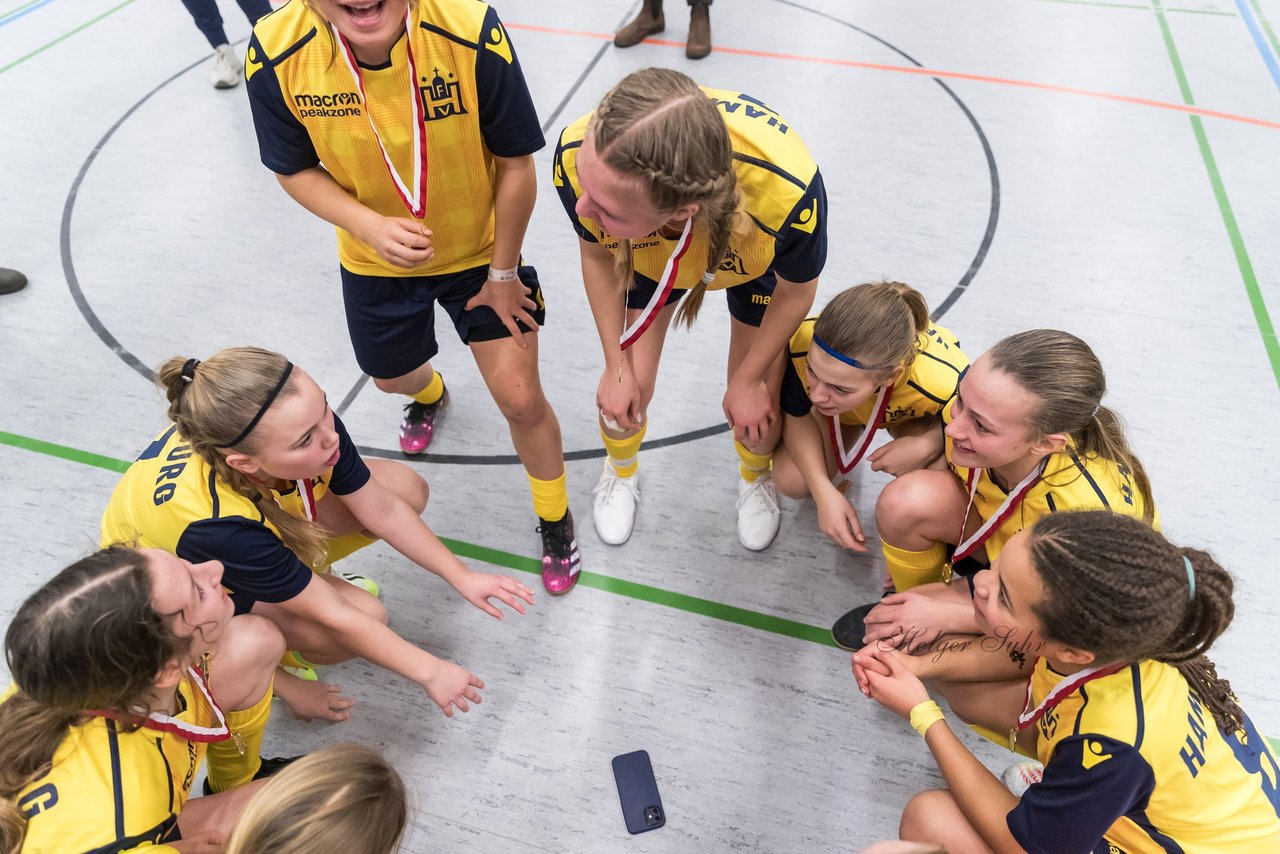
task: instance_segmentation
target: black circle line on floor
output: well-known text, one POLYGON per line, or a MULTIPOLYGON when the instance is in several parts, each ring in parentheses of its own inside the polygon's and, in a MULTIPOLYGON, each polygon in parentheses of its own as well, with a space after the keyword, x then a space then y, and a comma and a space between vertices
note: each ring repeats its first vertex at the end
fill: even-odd
MULTIPOLYGON (((209 61, 206 56, 180 70, 159 84, 128 109, 109 129, 94 147, 80 168, 65 201, 60 230, 60 249, 64 272, 72 298, 86 322, 104 344, 127 365, 150 383, 154 383, 154 373, 120 342, 102 322, 88 302, 75 271, 71 238, 71 221, 80 188, 92 164, 120 127, 150 99, 173 81, 209 61)), ((999 176, 994 154, 980 123, 956 93, 940 78, 930 78, 955 102, 975 131, 982 147, 990 176, 991 200, 986 230, 973 259, 960 280, 933 313, 935 322, 965 293, 982 265, 993 241, 998 221, 1000 202, 999 176)), ((519 465, 521 460, 514 454, 426 454, 420 459, 434 464, 519 465)), ((853 30, 886 47, 917 67, 924 67, 920 62, 892 44, 850 22, 791 0, 774 0, 779 3, 812 13, 853 30)), ((644 442, 641 450, 668 447, 728 432, 728 424, 718 424, 644 442)), ((604 42, 544 125, 544 134, 593 70, 612 42, 604 42)), ((604 448, 565 451, 565 462, 602 458, 606 455, 604 448)), ((368 456, 391 459, 405 459, 401 452, 359 445, 360 453, 368 456)), ((349 405, 365 382, 363 376, 343 403, 349 405)))

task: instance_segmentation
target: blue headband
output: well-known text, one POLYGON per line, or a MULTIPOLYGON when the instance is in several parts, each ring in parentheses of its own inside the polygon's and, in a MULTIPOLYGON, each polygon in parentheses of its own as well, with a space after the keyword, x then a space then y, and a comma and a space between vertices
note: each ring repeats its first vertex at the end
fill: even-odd
POLYGON ((1189 601, 1193 601, 1195 597, 1196 584, 1193 564, 1187 556, 1183 554, 1183 559, 1185 566, 1189 583, 1189 601))
POLYGON ((829 345, 818 336, 815 333, 812 338, 812 342, 829 355, 839 361, 858 369, 880 371, 889 369, 895 367, 891 365, 883 366, 871 366, 865 365, 855 359, 836 350, 829 345))

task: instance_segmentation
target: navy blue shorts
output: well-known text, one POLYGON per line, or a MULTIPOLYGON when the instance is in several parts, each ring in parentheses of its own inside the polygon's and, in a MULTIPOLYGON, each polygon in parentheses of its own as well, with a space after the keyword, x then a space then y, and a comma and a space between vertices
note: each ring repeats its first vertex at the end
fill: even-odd
MULTIPOLYGON (((758 278, 723 290, 731 317, 755 328, 760 326, 776 285, 776 277, 770 269, 758 278)), ((632 288, 627 292, 627 307, 635 309, 643 309, 657 289, 657 282, 637 274, 632 288)), ((688 291, 683 289, 673 289, 663 306, 678 302, 688 291)))
MULTIPOLYGON (((390 379, 410 373, 435 356, 439 349, 434 330, 435 303, 439 302, 451 318, 463 344, 511 337, 511 333, 490 307, 484 305, 468 311, 463 306, 486 284, 488 265, 459 272, 434 276, 394 277, 360 275, 341 268, 347 324, 357 362, 364 372, 377 379, 390 379)), ((540 328, 545 322, 545 305, 535 267, 521 265, 518 269, 519 278, 538 307, 530 313, 540 328)), ((536 331, 519 322, 522 332, 536 331)))

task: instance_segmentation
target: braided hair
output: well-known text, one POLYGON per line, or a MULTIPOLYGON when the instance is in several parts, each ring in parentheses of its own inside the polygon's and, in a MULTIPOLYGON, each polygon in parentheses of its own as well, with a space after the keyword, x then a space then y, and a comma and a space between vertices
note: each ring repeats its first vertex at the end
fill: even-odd
MULTIPOLYGON (((649 68, 629 74, 606 94, 591 119, 587 130, 601 159, 619 173, 639 179, 647 189, 657 211, 670 213, 685 205, 697 203, 709 234, 708 250, 703 269, 711 273, 718 269, 728 252, 730 240, 738 227, 741 196, 733 166, 732 148, 725 122, 712 102, 688 76, 670 69, 649 68)), ((634 271, 632 241, 621 239, 615 265, 620 287, 625 290, 632 286, 634 271)), ((677 321, 691 326, 701 306, 707 285, 701 280, 681 303, 677 321)))
POLYGON ((1233 580, 1226 570, 1204 551, 1172 545, 1163 535, 1139 520, 1109 511, 1060 512, 1043 517, 1031 528, 1028 543, 1032 563, 1046 591, 1040 603, 1032 607, 1047 637, 1093 654, 1098 662, 1155 660, 1175 666, 1187 681, 1193 693, 1206 704, 1221 730, 1230 734, 1242 728, 1243 716, 1227 681, 1219 678, 1206 652, 1234 618, 1233 580))

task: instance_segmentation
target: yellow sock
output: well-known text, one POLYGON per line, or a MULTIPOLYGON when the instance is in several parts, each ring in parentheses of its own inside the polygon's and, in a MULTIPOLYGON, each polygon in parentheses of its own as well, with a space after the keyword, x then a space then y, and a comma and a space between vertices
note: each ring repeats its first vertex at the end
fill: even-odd
POLYGON ((882 541, 882 545, 886 566, 893 580, 897 591, 902 592, 918 585, 942 580, 942 571, 946 558, 945 544, 937 543, 925 551, 915 552, 898 548, 882 541))
POLYGON ((440 374, 437 370, 433 375, 431 382, 424 388, 417 393, 410 396, 417 402, 425 405, 429 405, 439 401, 443 395, 444 391, 444 384, 440 374))
POLYGON ((270 716, 272 691, 270 684, 262 698, 248 709, 226 712, 227 723, 233 737, 224 741, 210 743, 208 747, 208 775, 211 791, 215 793, 228 790, 251 781, 261 766, 260 750, 266 725, 270 716))
POLYGON ((377 542, 378 538, 371 538, 359 532, 334 537, 327 542, 327 553, 323 567, 317 571, 320 575, 328 572, 331 564, 348 556, 360 549, 377 542))
POLYGON ((772 454, 757 454, 749 450, 744 444, 735 440, 735 449, 740 459, 740 474, 743 480, 749 483, 755 482, 760 476, 771 469, 772 454))
POLYGON ((564 517, 568 508, 566 472, 562 471, 561 475, 552 480, 540 480, 525 472, 529 481, 533 505, 536 513, 540 518, 550 522, 558 521, 564 517))
POLYGON ((297 650, 286 650, 280 661, 279 666, 283 667, 304 668, 310 668, 314 669, 315 665, 305 660, 297 650))
POLYGON ((601 436, 607 451, 609 461, 619 478, 627 478, 632 476, 636 473, 638 466, 638 453, 647 429, 647 424, 643 424, 635 434, 623 439, 616 439, 609 436, 601 428, 601 436))

